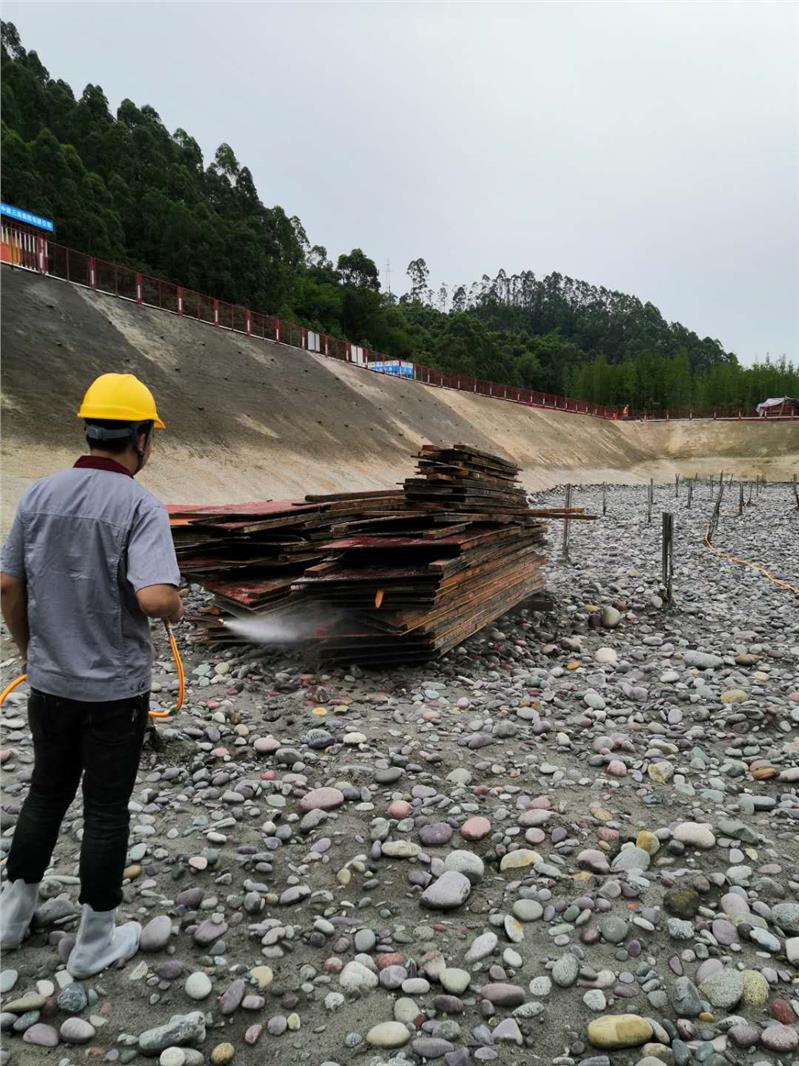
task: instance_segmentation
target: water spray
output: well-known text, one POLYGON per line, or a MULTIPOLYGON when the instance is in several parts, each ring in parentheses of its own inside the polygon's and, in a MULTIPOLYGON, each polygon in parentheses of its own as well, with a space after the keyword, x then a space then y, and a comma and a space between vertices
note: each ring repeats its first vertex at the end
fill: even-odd
POLYGON ((295 613, 290 615, 267 617, 254 617, 250 618, 234 616, 219 619, 219 624, 242 640, 248 643, 268 646, 294 644, 325 635, 331 627, 342 620, 342 612, 336 610, 318 611, 311 612, 295 613))

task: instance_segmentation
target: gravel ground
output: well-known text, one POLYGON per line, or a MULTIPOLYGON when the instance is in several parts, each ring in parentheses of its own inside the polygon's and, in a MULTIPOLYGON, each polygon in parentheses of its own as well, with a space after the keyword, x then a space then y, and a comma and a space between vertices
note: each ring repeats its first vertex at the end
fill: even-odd
MULTIPOLYGON (((179 629, 190 684, 183 713, 160 730, 161 750, 146 751, 132 804, 132 829, 123 913, 146 926, 141 952, 122 968, 73 984, 62 967, 75 929, 80 809, 71 809, 45 884, 36 930, 20 952, 6 954, 0 979, 4 1062, 74 1064, 90 1059, 121 1062, 283 1064, 483 1063, 640 1064, 796 1063, 799 1059, 799 603, 795 594, 714 555, 700 543, 712 491, 703 483, 688 510, 686 489, 656 488, 653 523, 646 522, 645 488, 610 488, 604 520, 572 525, 569 565, 558 563, 561 528, 553 528, 552 615, 517 611, 438 663, 388 672, 322 672, 297 652, 192 647, 190 627, 179 629), (675 604, 665 609, 660 600, 660 511, 675 512, 675 604)), ((737 487, 727 493, 714 543, 799 584, 799 517, 789 485, 766 487, 739 518, 737 487)), ((33 761, 22 694, 4 705, 2 848, 7 849, 33 761)), ((154 700, 168 703, 176 682, 160 641, 154 700)), ((601 514, 601 489, 580 488, 574 502, 601 514)), ((535 499, 560 503, 559 491, 535 499)))

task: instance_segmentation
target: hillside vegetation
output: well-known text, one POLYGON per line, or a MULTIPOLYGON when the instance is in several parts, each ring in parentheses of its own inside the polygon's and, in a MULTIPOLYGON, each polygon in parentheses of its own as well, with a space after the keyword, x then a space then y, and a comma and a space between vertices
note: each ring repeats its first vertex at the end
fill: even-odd
POLYGON ((4 200, 55 218, 59 242, 228 300, 299 321, 311 328, 428 366, 598 402, 646 408, 745 404, 748 408, 767 395, 799 394, 799 373, 785 360, 745 368, 717 341, 665 320, 654 304, 556 273, 539 278, 531 271, 482 278, 473 284, 431 289, 427 264, 419 257, 408 265, 409 292, 398 297, 382 290, 375 262, 359 248, 332 260, 324 247, 310 243, 299 218, 261 202, 250 171, 224 143, 207 165, 196 141, 182 128, 169 133, 154 108, 124 100, 113 115, 101 87, 89 83, 78 98, 65 81, 52 79, 35 52, 25 50, 12 23, 2 24, 4 200))

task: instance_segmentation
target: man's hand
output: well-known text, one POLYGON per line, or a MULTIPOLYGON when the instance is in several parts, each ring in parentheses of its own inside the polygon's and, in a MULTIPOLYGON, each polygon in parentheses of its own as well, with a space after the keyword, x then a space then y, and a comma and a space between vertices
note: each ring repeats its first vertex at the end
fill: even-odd
POLYGON ((165 620, 171 624, 175 624, 181 620, 184 612, 183 603, 176 588, 172 585, 156 584, 141 588, 136 594, 139 607, 146 616, 165 620))
POLYGON ((27 614, 27 604, 26 585, 24 581, 4 572, 0 576, 0 598, 2 609, 2 615, 22 658, 24 664, 27 660, 29 634, 27 614))

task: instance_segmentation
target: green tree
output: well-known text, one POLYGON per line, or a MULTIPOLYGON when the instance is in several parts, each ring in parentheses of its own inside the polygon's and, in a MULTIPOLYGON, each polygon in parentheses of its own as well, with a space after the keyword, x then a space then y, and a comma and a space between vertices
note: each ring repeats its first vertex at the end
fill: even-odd
POLYGON ((355 248, 347 255, 340 255, 337 264, 337 269, 345 286, 377 292, 380 287, 378 270, 374 262, 361 249, 355 248))

